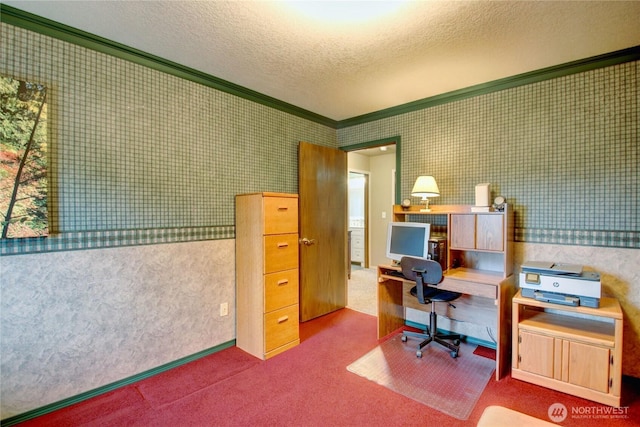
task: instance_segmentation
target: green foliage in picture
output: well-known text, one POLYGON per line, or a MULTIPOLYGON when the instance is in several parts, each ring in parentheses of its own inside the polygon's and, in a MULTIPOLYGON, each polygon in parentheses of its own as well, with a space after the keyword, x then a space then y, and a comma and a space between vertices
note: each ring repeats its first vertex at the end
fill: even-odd
POLYGON ((46 236, 48 232, 47 199, 47 131, 46 88, 39 84, 18 80, 0 75, 0 221, 2 238, 12 238, 46 236))

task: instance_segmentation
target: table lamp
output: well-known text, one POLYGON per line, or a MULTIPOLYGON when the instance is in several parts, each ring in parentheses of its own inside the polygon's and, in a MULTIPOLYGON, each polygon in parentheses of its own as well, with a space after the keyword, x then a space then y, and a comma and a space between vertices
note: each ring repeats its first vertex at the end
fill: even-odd
POLYGON ((435 180, 434 176, 419 176, 416 181, 414 185, 412 190, 411 195, 415 197, 422 197, 422 202, 425 203, 425 208, 420 210, 420 212, 430 212, 428 203, 429 203, 428 197, 438 197, 440 194, 439 189, 435 180))

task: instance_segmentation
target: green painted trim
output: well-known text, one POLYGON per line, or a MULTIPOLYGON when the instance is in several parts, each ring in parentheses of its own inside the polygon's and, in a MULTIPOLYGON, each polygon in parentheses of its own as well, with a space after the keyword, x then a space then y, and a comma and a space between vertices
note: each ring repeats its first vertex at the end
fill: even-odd
POLYGON ((0 3, 0 13, 2 17, 2 22, 58 39, 122 59, 191 81, 255 102, 335 129, 338 122, 334 120, 230 82, 182 65, 98 36, 30 13, 0 3))
POLYGON ((364 149, 378 147, 376 146, 389 145, 394 143, 396 147, 396 180, 395 203, 400 205, 401 197, 401 146, 401 136, 397 136, 361 143, 340 147, 340 149, 349 152, 364 149))
MULTIPOLYGON (((463 335, 461 338, 463 342, 466 342, 471 344, 480 345, 484 347, 496 350, 497 348, 496 343, 487 341, 472 337, 463 335)), ((416 322, 405 320, 405 325, 411 327, 423 330, 426 330, 427 326, 416 322)), ((454 333, 450 331, 438 329, 438 332, 447 334, 454 333)))
POLYGON ((168 363, 132 376, 62 400, 0 421, 0 426, 12 426, 17 424, 75 404, 100 395, 131 384, 164 372, 226 349, 235 346, 236 342, 235 339, 216 346, 168 363))
POLYGON ((630 48, 546 68, 509 77, 461 89, 370 113, 358 116, 338 122, 338 129, 349 127, 428 108, 477 96, 544 81, 569 75, 620 64, 628 62, 640 60, 640 45, 630 48))

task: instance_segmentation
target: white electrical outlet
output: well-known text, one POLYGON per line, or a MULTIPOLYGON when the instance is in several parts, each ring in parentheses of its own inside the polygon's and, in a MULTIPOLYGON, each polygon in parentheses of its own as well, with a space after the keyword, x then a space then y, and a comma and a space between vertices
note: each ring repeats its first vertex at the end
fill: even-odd
POLYGON ((220 316, 227 316, 228 314, 228 303, 226 302, 220 304, 220 316))

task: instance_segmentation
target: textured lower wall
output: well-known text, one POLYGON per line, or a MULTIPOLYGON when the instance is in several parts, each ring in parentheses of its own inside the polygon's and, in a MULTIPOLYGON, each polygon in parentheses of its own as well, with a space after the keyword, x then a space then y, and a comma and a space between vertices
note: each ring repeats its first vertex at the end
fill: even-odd
MULTIPOLYGON (((640 249, 626 249, 579 246, 516 243, 514 249, 514 262, 518 273, 524 261, 542 260, 584 265, 586 269, 599 272, 601 277, 603 295, 617 298, 621 304, 624 314, 623 349, 623 374, 640 378, 640 293, 634 291, 634 285, 640 283, 640 271, 637 266, 640 259, 640 249)), ((451 324, 444 319, 437 325, 445 329, 452 329, 460 333, 474 336, 487 341, 492 341, 484 327, 480 327, 471 323, 459 323, 451 324)), ((407 320, 423 324, 428 324, 428 313, 415 310, 407 309, 407 320)))
POLYGON ((0 258, 2 277, 1 300, 1 419, 7 418, 81 393, 145 371, 226 342, 235 338, 235 271, 234 239, 199 242, 10 256, 0 258), (219 317, 219 305, 228 301, 230 309, 228 317, 219 317))

